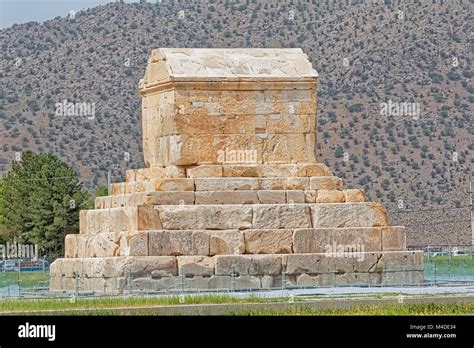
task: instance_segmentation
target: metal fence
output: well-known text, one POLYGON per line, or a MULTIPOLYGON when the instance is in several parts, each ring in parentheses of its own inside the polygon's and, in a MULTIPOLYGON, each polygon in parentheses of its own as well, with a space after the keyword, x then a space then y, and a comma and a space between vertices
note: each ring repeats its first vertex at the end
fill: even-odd
MULTIPOLYGON (((122 295, 127 294, 149 295, 156 294, 174 294, 208 292, 225 293, 232 291, 288 290, 302 288, 380 287, 406 287, 413 286, 413 282, 390 284, 376 281, 377 274, 369 274, 365 282, 360 280, 355 282, 339 279, 338 271, 335 266, 333 273, 325 275, 325 280, 322 284, 300 285, 292 285, 286 281, 292 275, 287 275, 284 270, 277 276, 278 281, 267 287, 263 288, 248 286, 239 278, 238 273, 231 275, 225 287, 214 286, 208 288, 200 286, 194 287, 189 285, 189 281, 186 277, 175 276, 171 285, 162 290, 142 290, 134 283, 140 278, 136 278, 129 273, 124 280, 122 295)), ((418 246, 408 248, 415 250, 424 250, 424 282, 418 286, 474 286, 474 247, 465 245, 431 245, 429 246, 418 246)), ((41 262, 36 262, 40 267, 34 270, 18 260, 6 260, 1 262, 0 277, 0 297, 21 297, 28 298, 65 296, 63 294, 49 290, 50 285, 49 262, 44 259, 41 268, 41 262)), ((83 284, 83 280, 79 275, 74 281, 74 290, 68 291, 69 295, 86 297, 117 294, 117 292, 108 288, 105 280, 103 288, 90 291, 83 284)), ((394 271, 386 268, 382 273, 382 280, 386 274, 394 271)))

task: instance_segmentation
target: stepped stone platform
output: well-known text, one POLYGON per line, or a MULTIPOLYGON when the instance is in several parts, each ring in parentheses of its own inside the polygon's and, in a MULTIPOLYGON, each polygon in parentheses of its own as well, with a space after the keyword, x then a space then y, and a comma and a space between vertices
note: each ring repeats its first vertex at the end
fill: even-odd
POLYGON ((384 207, 380 203, 368 202, 363 190, 344 188, 343 182, 324 164, 316 162, 316 88, 318 75, 300 49, 161 49, 152 51, 140 90, 142 98, 143 144, 146 168, 126 170, 125 182, 112 184, 109 196, 96 198, 95 209, 80 211, 80 233, 67 235, 65 239, 65 256, 51 264, 51 290, 72 291, 76 289, 119 293, 128 290, 255 289, 292 286, 314 286, 418 284, 423 282, 423 251, 406 251, 404 226, 390 226, 384 207))

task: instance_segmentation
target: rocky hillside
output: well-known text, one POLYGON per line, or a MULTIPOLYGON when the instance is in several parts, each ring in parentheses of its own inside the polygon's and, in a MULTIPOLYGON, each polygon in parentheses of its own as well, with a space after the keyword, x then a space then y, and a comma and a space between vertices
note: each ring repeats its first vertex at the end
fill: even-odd
POLYGON ((472 115, 474 99, 472 60, 473 0, 335 1, 226 1, 220 0, 179 4, 165 1, 155 4, 135 4, 113 3, 42 23, 15 25, 0 32, 1 46, 0 135, 1 139, 0 171, 7 171, 16 154, 26 149, 54 153, 78 169, 84 182, 91 187, 105 182, 107 169, 111 169, 115 181, 122 180, 126 168, 142 167, 140 109, 137 85, 144 72, 148 55, 155 47, 302 47, 320 74, 318 141, 319 156, 351 187, 364 187, 372 200, 381 201, 390 209, 392 224, 407 225, 409 244, 453 244, 470 243, 469 200, 468 188, 473 166, 474 130, 472 115), (56 104, 65 101, 94 107, 94 115, 72 116, 65 112, 58 115, 56 104))

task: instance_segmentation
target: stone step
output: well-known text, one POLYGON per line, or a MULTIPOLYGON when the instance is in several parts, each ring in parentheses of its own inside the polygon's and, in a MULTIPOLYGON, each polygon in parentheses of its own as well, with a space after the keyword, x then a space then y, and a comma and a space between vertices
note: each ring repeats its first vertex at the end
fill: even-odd
POLYGON ((72 277, 50 276, 50 291, 76 291, 79 287, 80 291, 90 291, 108 294, 123 294, 129 291, 160 292, 166 293, 188 291, 193 292, 206 290, 219 291, 237 290, 284 289, 306 288, 311 287, 372 286, 418 286, 424 283, 424 271, 386 271, 382 272, 369 272, 333 273, 313 275, 304 274, 294 275, 248 275, 226 276, 217 275, 209 276, 196 276, 192 277, 180 276, 155 277, 145 276, 136 278, 120 277, 72 277))
POLYGON ((184 178, 225 177, 304 177, 333 176, 331 171, 324 163, 302 163, 300 164, 226 164, 202 165, 191 167, 178 166, 156 167, 136 169, 130 169, 126 171, 126 183, 155 179, 170 178, 184 178))
POLYGON ((241 230, 246 229, 315 228, 348 227, 383 227, 388 225, 387 215, 384 207, 380 203, 364 202, 358 203, 316 203, 272 204, 238 204, 216 205, 167 205, 127 207, 80 211, 80 234, 95 234, 103 232, 126 232, 133 233, 139 231, 165 229, 176 230, 201 229, 216 230, 237 229, 241 230))
POLYGON ((128 278, 132 281, 134 289, 149 290, 182 289, 183 283, 189 288, 195 287, 211 289, 240 287, 263 288, 278 286, 318 286, 384 284, 419 284, 423 282, 423 251, 380 251, 355 254, 351 257, 321 253, 299 254, 233 255, 217 255, 212 257, 200 256, 140 256, 68 259, 64 258, 58 259, 51 264, 51 290, 73 290, 78 281, 83 281, 81 290, 103 291, 103 287, 107 287, 110 292, 124 290, 128 278))
POLYGON ((136 233, 118 232, 101 233, 93 235, 75 234, 67 235, 65 241, 65 258, 74 258, 103 257, 120 256, 158 256, 199 255, 204 256, 242 254, 316 253, 346 252, 391 251, 405 250, 406 246, 404 227, 393 226, 391 227, 356 228, 320 228, 298 229, 259 229, 237 230, 168 230, 146 231, 136 233))
POLYGON ((322 176, 320 177, 293 177, 263 178, 245 177, 223 178, 218 177, 206 178, 175 178, 153 179, 138 181, 118 183, 111 184, 111 194, 115 195, 145 192, 170 191, 224 191, 247 190, 340 190, 343 186, 342 180, 334 176, 322 176))
POLYGON ((225 191, 169 191, 145 192, 129 194, 98 197, 95 200, 95 209, 103 209, 121 207, 153 205, 178 205, 221 204, 281 204, 286 203, 290 204, 295 203, 344 203, 365 202, 366 198, 363 190, 355 189, 349 189, 347 190, 247 190, 225 191))

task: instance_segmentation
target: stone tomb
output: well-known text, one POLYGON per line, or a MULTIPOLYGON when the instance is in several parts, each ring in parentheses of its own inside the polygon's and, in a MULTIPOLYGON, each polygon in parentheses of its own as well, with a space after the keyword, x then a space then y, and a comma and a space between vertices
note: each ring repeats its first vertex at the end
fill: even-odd
POLYGON ((163 48, 152 51, 144 77, 141 81, 143 145, 146 168, 127 170, 125 182, 112 184, 110 196, 96 198, 94 210, 80 211, 80 233, 67 235, 65 241, 65 256, 51 264, 51 289, 72 291, 76 289, 119 293, 130 290, 255 289, 275 287, 307 286, 420 284, 423 280, 423 255, 421 251, 406 251, 404 227, 389 226, 385 209, 380 203, 368 202, 362 189, 345 189, 341 180, 325 165, 316 161, 316 91, 318 75, 301 49, 183 49, 163 48))

